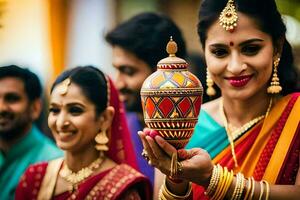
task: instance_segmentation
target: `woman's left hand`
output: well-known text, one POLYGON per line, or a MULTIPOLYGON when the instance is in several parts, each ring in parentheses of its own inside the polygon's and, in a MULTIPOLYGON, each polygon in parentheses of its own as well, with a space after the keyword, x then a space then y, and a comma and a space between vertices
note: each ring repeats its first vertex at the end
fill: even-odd
POLYGON ((196 183, 200 185, 207 186, 209 183, 213 168, 213 164, 208 153, 204 150, 200 148, 194 148, 190 150, 181 149, 177 151, 173 146, 166 141, 153 130, 148 129, 144 129, 144 132, 140 131, 139 135, 141 139, 146 153, 149 160, 149 164, 155 167, 168 176, 171 174, 171 159, 173 154, 177 152, 178 154, 178 160, 181 161, 182 166, 182 170, 175 178, 185 179, 192 182, 196 183))

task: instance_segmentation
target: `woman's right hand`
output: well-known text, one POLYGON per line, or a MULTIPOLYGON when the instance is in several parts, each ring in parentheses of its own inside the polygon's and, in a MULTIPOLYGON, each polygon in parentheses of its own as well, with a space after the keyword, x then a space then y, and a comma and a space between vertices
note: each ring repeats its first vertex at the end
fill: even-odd
POLYGON ((208 153, 204 150, 200 148, 194 148, 189 150, 181 149, 177 151, 175 148, 160 136, 152 131, 154 130, 145 129, 142 133, 142 131, 138 132, 141 139, 145 150, 149 159, 150 164, 158 169, 163 173, 169 176, 171 171, 171 159, 173 153, 178 152, 178 158, 182 165, 182 171, 175 177, 187 180, 196 183, 205 187, 207 187, 209 183, 213 168, 213 164, 208 153))

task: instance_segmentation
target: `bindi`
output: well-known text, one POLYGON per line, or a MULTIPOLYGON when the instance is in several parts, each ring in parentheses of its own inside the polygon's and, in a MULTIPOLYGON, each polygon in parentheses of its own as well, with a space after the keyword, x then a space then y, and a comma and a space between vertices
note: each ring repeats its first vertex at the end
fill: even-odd
POLYGON ((234 44, 231 40, 229 44, 230 46, 234 46, 234 44))

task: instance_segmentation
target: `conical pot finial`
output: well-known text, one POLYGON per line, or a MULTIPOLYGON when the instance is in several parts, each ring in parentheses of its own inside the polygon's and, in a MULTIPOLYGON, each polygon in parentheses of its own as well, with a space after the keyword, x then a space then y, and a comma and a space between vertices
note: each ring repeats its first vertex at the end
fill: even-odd
POLYGON ((174 57, 178 49, 177 44, 175 41, 174 42, 172 36, 170 36, 170 41, 167 43, 166 50, 170 57, 174 57))

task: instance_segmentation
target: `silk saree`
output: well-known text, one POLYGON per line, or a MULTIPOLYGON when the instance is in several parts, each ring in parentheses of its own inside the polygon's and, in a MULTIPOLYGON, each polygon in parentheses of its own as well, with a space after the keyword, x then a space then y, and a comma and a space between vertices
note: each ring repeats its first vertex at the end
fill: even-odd
POLYGON ((79 200, 84 199, 105 199, 109 200, 126 199, 138 200, 143 199, 150 199, 151 194, 150 183, 145 176, 126 164, 120 164, 111 169, 101 172, 90 177, 78 185, 78 188, 74 191, 66 191, 58 195, 54 195, 55 184, 62 164, 62 159, 57 159, 48 163, 46 162, 41 163, 30 166, 22 177, 16 192, 15 200, 34 199, 42 200, 51 199, 56 200, 75 199, 79 200))
MULTIPOLYGON (((235 167, 231 152, 230 144, 229 144, 225 128, 221 126, 203 110, 201 111, 198 122, 196 126, 194 134, 186 148, 200 147, 208 151, 215 164, 219 163, 222 166, 233 170, 235 173, 242 172, 246 178, 252 176, 256 181, 265 180, 272 184, 277 184, 294 185, 299 167, 300 137, 300 93, 294 93, 284 97, 274 105, 268 116, 238 138, 234 142, 235 151, 239 167, 235 167)), ((209 199, 204 194, 204 188, 194 183, 193 188, 194 199, 209 199)))

